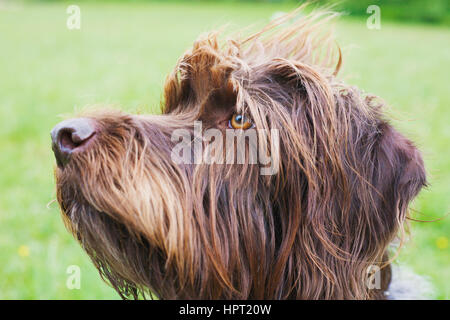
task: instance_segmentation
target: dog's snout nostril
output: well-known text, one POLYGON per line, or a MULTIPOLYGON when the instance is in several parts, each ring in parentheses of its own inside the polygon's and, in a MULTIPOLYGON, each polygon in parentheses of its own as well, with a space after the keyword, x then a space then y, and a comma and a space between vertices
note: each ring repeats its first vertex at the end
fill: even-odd
POLYGON ((54 127, 51 132, 52 146, 58 166, 63 167, 70 159, 71 154, 75 151, 80 151, 86 144, 96 133, 95 124, 92 119, 84 118, 65 120, 54 127))
POLYGON ((59 135, 59 142, 61 147, 65 149, 72 150, 76 148, 81 145, 81 144, 92 136, 90 133, 88 137, 86 137, 81 135, 76 131, 70 128, 69 129, 65 128, 64 128, 60 130, 59 135))

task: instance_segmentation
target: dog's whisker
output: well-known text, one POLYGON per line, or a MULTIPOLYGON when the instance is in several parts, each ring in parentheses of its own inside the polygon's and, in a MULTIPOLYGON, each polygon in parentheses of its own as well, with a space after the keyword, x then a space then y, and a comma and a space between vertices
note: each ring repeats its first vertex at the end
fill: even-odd
POLYGON ((50 206, 54 203, 57 202, 57 201, 56 197, 55 199, 53 199, 49 202, 46 204, 46 208, 48 209, 52 209, 51 208, 50 206))

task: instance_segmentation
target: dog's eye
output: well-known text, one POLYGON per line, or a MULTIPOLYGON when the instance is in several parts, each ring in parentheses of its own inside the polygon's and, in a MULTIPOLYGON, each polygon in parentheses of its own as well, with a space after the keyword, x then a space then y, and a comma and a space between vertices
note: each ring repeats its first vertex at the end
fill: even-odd
POLYGON ((253 127, 253 123, 247 118, 243 115, 239 114, 234 114, 229 121, 229 128, 240 129, 241 129, 245 130, 250 128, 253 127))

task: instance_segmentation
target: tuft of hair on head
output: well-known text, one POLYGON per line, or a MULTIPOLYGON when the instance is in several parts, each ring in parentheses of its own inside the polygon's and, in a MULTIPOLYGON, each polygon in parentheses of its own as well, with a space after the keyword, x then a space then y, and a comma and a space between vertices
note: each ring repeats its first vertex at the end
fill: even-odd
MULTIPOLYGON (((258 31, 246 36, 235 32, 229 39, 222 40, 223 30, 214 31, 201 35, 192 46, 179 60, 173 72, 167 77, 164 92, 163 112, 183 111, 202 104, 215 89, 228 88, 238 93, 241 85, 252 80, 251 72, 259 65, 263 65, 274 60, 300 63, 311 66, 325 75, 336 75, 341 67, 342 63, 341 51, 334 38, 331 22, 340 14, 332 11, 331 7, 316 9, 305 15, 303 13, 310 4, 306 3, 296 9, 273 20, 258 31)), ((237 108, 244 107, 238 103, 237 108)))

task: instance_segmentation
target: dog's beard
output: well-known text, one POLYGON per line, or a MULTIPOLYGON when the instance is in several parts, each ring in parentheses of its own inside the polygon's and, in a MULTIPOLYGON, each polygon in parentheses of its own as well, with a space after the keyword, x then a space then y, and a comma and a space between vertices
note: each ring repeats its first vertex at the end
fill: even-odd
POLYGON ((180 240, 173 235, 178 230, 168 230, 166 214, 170 214, 176 209, 183 211, 180 207, 181 195, 175 198, 176 181, 160 176, 168 171, 167 166, 162 162, 163 168, 156 166, 163 160, 169 163, 169 159, 155 159, 153 153, 163 155, 165 150, 148 147, 157 141, 161 147, 168 150, 169 146, 160 141, 166 138, 161 130, 150 133, 144 122, 138 120, 134 117, 115 112, 108 111, 108 117, 101 111, 102 119, 98 118, 99 112, 89 114, 91 118, 96 118, 102 129, 89 149, 82 153, 72 154, 70 161, 64 168, 56 167, 55 174, 57 189, 57 197, 60 204, 65 225, 86 251, 103 278, 109 282, 123 298, 153 297, 152 291, 165 296, 174 296, 177 290, 177 284, 169 286, 177 276, 170 271, 171 259, 179 262, 178 251, 174 253, 173 242, 180 240))

